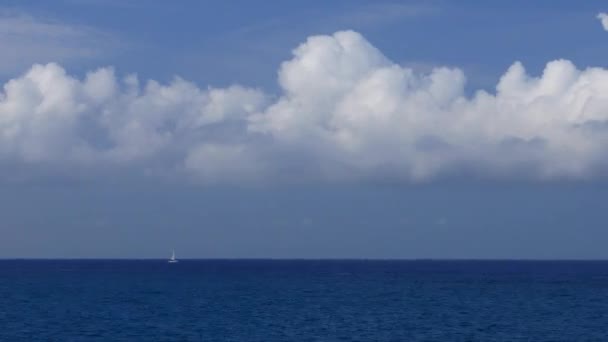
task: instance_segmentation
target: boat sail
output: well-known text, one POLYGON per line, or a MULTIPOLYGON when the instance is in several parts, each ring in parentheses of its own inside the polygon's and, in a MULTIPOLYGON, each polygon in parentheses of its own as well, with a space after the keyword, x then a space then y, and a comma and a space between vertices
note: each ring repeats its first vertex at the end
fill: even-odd
POLYGON ((177 263, 178 261, 175 257, 175 252, 173 249, 172 254, 171 258, 167 261, 170 263, 177 263))

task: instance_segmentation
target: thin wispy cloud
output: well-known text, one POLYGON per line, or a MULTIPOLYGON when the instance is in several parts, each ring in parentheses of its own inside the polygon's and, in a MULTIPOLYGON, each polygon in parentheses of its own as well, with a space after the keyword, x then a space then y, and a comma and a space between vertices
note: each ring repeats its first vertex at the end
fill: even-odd
POLYGON ((440 8, 435 6, 424 4, 413 4, 383 3, 373 3, 369 5, 351 9, 335 16, 331 18, 326 18, 327 24, 336 25, 340 25, 343 27, 356 27, 360 29, 365 27, 370 28, 394 23, 395 21, 406 20, 423 16, 427 16, 436 14, 440 12, 440 8))
POLYGON ((601 12, 600 14, 599 12, 596 18, 599 19, 600 22, 605 31, 608 31, 608 14, 601 12))
POLYGON ((110 7, 121 8, 133 8, 147 6, 145 7, 163 5, 165 4, 159 3, 153 3, 149 2, 143 3, 139 1, 129 0, 61 0, 61 1, 71 5, 86 6, 110 7))
POLYGON ((114 43, 112 35, 93 28, 70 25, 56 21, 36 17, 13 10, 1 9, 0 14, 0 45, 3 51, 0 55, 0 74, 13 74, 30 66, 34 63, 63 62, 97 57, 107 53, 109 47, 114 43))
POLYGON ((602 12, 597 15, 597 19, 599 19, 604 30, 608 31, 608 14, 603 12, 602 12))

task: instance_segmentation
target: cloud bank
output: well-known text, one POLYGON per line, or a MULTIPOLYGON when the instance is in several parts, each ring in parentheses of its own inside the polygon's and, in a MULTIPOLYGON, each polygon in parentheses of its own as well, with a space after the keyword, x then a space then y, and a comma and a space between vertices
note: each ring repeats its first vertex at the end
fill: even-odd
POLYGON ((188 177, 204 183, 315 180, 329 181, 389 179, 410 182, 460 175, 496 178, 573 179, 601 177, 605 174, 608 145, 608 70, 599 68, 578 69, 568 60, 550 61, 539 77, 528 75, 521 63, 516 62, 502 75, 493 93, 481 90, 470 96, 465 95, 465 74, 457 68, 436 68, 428 73, 420 73, 392 62, 355 31, 342 31, 331 35, 310 37, 293 51, 293 58, 283 63, 277 73, 281 94, 268 94, 260 90, 237 85, 226 88, 204 88, 180 78, 164 85, 152 80, 143 82, 133 75, 118 77, 111 67, 89 72, 83 79, 71 76, 58 64, 35 65, 24 74, 7 82, 0 94, 0 165, 18 165, 33 168, 50 165, 68 170, 75 167, 150 170, 188 177))

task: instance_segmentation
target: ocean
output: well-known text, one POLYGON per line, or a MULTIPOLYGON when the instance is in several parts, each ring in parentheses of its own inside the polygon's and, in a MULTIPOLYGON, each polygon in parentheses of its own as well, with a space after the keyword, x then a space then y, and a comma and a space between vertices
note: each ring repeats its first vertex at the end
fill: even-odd
POLYGON ((169 264, 164 260, 2 260, 0 264, 0 341, 362 341, 608 341, 608 261, 461 261, 267 260, 182 260, 176 264, 169 264))

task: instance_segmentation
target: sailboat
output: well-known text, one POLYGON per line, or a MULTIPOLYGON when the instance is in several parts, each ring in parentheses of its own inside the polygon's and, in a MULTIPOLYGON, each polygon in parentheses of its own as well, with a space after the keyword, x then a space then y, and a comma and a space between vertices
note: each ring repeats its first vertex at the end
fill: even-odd
POLYGON ((177 263, 178 261, 175 257, 175 252, 173 249, 172 254, 171 258, 167 261, 170 263, 177 263))

